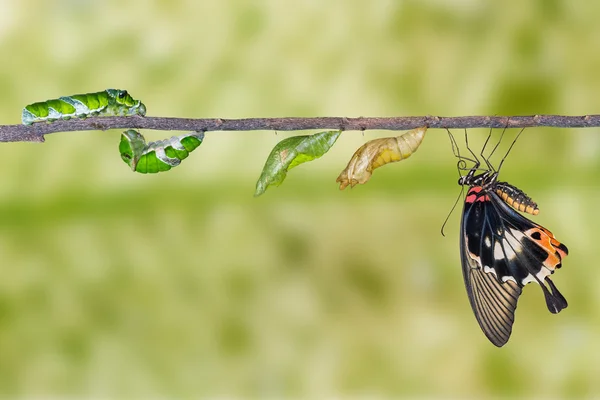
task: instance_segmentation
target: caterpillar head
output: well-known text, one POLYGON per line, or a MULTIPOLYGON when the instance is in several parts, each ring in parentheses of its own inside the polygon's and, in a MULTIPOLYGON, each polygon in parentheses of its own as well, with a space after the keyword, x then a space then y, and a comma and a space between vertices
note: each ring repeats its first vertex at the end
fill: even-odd
POLYGON ((143 151, 146 146, 146 142, 143 136, 138 132, 134 130, 130 129, 122 133, 121 140, 119 145, 119 149, 121 156, 122 160, 130 166, 134 171, 138 161, 143 152, 143 151))
POLYGON ((137 114, 141 116, 145 116, 146 112, 146 107, 140 100, 136 100, 132 98, 126 90, 112 89, 107 89, 106 91, 110 97, 110 101, 119 106, 123 106, 127 108, 130 114, 137 114))

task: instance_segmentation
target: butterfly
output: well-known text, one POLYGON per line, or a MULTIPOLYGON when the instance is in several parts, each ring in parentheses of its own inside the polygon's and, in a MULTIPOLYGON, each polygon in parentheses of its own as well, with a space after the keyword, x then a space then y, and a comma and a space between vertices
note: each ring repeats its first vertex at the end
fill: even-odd
POLYGON ((522 131, 520 131, 496 170, 488 160, 498 146, 499 142, 487 158, 483 154, 491 135, 491 130, 480 154, 488 167, 483 169, 478 158, 468 146, 465 130, 465 142, 474 159, 459 156, 456 144, 452 136, 454 154, 459 158, 458 169, 469 172, 459 178, 458 184, 468 188, 464 203, 460 231, 460 250, 463 275, 470 304, 481 329, 489 340, 498 347, 505 345, 510 338, 518 300, 525 285, 533 281, 541 286, 549 312, 556 313, 567 307, 567 302, 549 277, 562 265, 562 261, 568 254, 567 246, 558 241, 549 230, 523 216, 519 211, 534 215, 539 212, 537 204, 521 190, 506 182, 498 181, 499 169, 522 131), (467 169, 465 159, 474 163, 467 169))

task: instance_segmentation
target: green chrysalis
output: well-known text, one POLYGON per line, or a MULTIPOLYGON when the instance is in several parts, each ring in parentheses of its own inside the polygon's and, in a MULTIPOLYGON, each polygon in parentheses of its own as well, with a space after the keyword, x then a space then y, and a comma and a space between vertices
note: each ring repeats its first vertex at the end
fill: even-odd
POLYGON ((179 165, 183 159, 187 158, 189 154, 202 143, 204 136, 204 132, 191 132, 187 134, 179 136, 174 136, 169 139, 153 142, 146 144, 146 140, 140 133, 135 130, 130 129, 122 133, 119 149, 123 160, 126 163, 135 171, 142 173, 157 173, 163 171, 167 171, 179 165))
POLYGON ((311 135, 297 136, 287 138, 281 141, 273 148, 266 161, 261 174, 256 184, 256 188, 254 196, 259 196, 263 194, 270 185, 279 186, 285 179, 289 170, 303 163, 312 161, 322 156, 329 151, 336 141, 341 133, 341 131, 326 131, 311 135))
POLYGON ((138 115, 143 116, 147 113, 145 106, 141 101, 133 99, 126 90, 110 89, 101 92, 66 96, 42 102, 37 102, 26 106, 22 112, 22 123, 26 125, 44 121, 51 122, 61 119, 67 120, 73 117, 84 118, 91 116, 129 116, 138 115))

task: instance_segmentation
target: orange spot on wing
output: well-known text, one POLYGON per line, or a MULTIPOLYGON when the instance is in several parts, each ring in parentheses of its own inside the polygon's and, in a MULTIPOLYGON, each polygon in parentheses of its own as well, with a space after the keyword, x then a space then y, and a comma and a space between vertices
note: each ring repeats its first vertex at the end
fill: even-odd
POLYGON ((558 267, 560 267, 562 262, 562 258, 566 257, 568 253, 566 246, 559 242, 550 231, 540 226, 529 229, 525 234, 528 238, 536 243, 548 253, 548 257, 543 262, 544 266, 553 271, 558 267), (536 240, 535 236, 540 236, 540 238, 536 240))

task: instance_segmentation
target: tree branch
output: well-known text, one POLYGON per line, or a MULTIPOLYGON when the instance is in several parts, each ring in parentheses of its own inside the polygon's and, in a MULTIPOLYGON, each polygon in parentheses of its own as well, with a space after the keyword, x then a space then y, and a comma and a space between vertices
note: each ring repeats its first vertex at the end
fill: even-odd
POLYGON ((384 130, 407 130, 419 127, 459 129, 474 128, 516 128, 541 126, 570 128, 593 127, 600 127, 600 115, 574 116, 546 115, 537 115, 533 116, 486 116, 440 117, 434 116, 378 118, 368 117, 348 118, 342 117, 288 118, 208 119, 167 118, 157 117, 93 117, 85 119, 72 119, 68 121, 56 121, 52 123, 37 123, 30 126, 20 125, 0 125, 0 142, 14 142, 23 141, 44 142, 44 135, 57 132, 137 128, 142 129, 188 131, 236 131, 267 130, 290 131, 313 129, 332 129, 345 131, 384 130))

